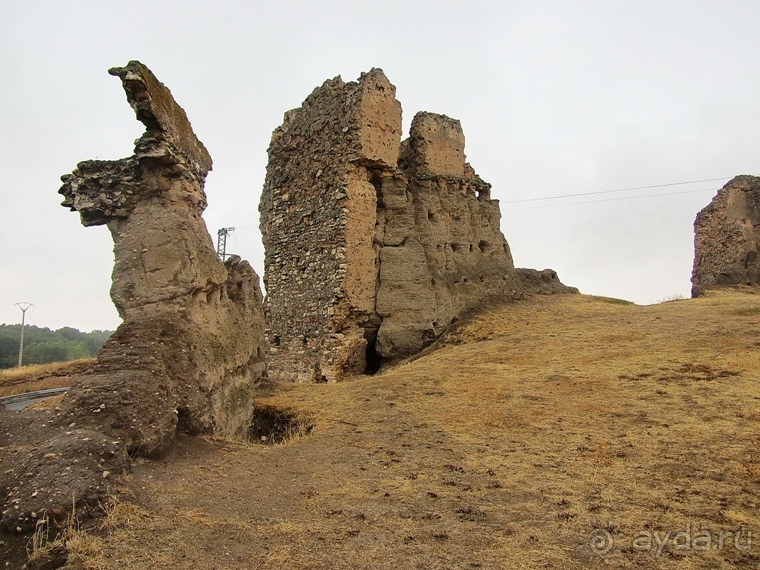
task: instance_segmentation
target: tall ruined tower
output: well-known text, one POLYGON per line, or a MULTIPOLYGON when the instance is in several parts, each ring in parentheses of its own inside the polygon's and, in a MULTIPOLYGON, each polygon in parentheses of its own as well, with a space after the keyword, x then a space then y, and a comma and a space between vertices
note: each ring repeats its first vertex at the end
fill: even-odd
POLYGON ((380 324, 375 309, 377 282, 376 246, 374 242, 377 204, 377 181, 383 172, 395 170, 398 160, 401 132, 401 108, 395 97, 395 89, 380 70, 373 70, 356 83, 345 83, 339 78, 327 81, 310 95, 300 108, 286 113, 283 125, 274 131, 270 147, 266 181, 260 205, 261 226, 265 249, 265 277, 267 317, 273 376, 303 381, 335 379, 345 374, 360 373, 366 368, 365 355, 368 340, 380 324))
MULTIPOLYGON (((482 181, 465 161, 464 138, 459 121, 431 113, 418 113, 412 122, 409 138, 401 143, 401 108, 392 85, 380 69, 373 69, 355 82, 344 83, 338 76, 313 91, 300 108, 286 112, 283 125, 274 131, 260 208, 265 257, 266 312, 271 349, 269 374, 272 378, 300 381, 329 381, 376 370, 381 361, 389 362, 414 354, 438 337, 458 315, 490 298, 515 299, 524 291, 523 281, 514 268, 508 245, 501 232, 498 201, 490 199, 490 185, 482 181)), ((561 288, 553 272, 541 276, 561 288)))

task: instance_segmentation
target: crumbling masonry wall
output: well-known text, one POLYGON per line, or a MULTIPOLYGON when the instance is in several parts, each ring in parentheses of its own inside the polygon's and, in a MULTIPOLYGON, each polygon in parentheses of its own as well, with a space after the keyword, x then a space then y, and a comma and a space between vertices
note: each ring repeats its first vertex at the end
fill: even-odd
MULTIPOLYGON (((376 369, 380 361, 391 362, 416 353, 440 335, 458 315, 490 298, 516 299, 525 292, 527 282, 514 268, 509 248, 499 228, 500 216, 498 201, 490 199, 490 185, 481 180, 465 160, 464 137, 459 121, 431 113, 418 113, 413 120, 409 138, 401 143, 401 108, 392 85, 380 69, 373 69, 355 82, 344 83, 338 76, 313 91, 300 108, 287 112, 282 125, 273 134, 260 209, 265 252, 266 313, 270 348, 270 377, 296 381, 330 381, 376 369)), ((549 291, 568 291, 551 272, 529 276, 549 291)))
POLYGON ((731 285, 760 285, 760 177, 742 175, 732 179, 720 190, 708 206, 698 213, 694 224, 695 230, 695 254, 692 278, 692 296, 698 296, 707 288, 731 285))
POLYGON ((266 255, 264 280, 267 290, 267 320, 270 348, 270 369, 289 379, 303 381, 333 379, 345 373, 362 372, 365 367, 366 328, 379 325, 375 310, 377 271, 374 238, 376 218, 376 180, 380 173, 394 169, 397 164, 401 133, 401 108, 395 97, 395 89, 379 70, 373 70, 356 83, 345 83, 339 78, 327 81, 310 95, 300 108, 286 113, 283 125, 274 131, 270 148, 266 182, 260 205, 262 231, 266 255))
POLYGON ((440 115, 421 112, 412 121, 409 137, 402 145, 398 171, 383 176, 379 194, 376 241, 380 244, 378 262, 379 268, 376 310, 382 321, 377 334, 376 350, 381 359, 392 360, 416 353, 442 333, 458 315, 490 298, 515 299, 522 294, 508 245, 500 230, 500 213, 498 201, 490 199, 490 185, 482 181, 465 161, 463 133, 459 121, 440 115))
POLYGON ((177 429, 193 433, 212 432, 244 439, 251 419, 255 383, 266 373, 263 304, 258 278, 248 263, 235 256, 221 263, 201 215, 207 204, 204 183, 212 164, 209 154, 193 132, 190 122, 167 88, 140 62, 131 62, 125 67, 108 70, 121 79, 127 98, 146 130, 136 143, 134 156, 117 161, 83 161, 72 174, 63 177, 63 205, 79 213, 84 226, 106 224, 114 240, 114 263, 111 296, 124 322, 100 352, 94 375, 74 386, 64 400, 64 415, 80 424, 109 425, 111 432, 125 440, 129 451, 146 455, 158 454, 170 445, 177 429), (86 411, 103 403, 101 415, 96 417, 86 411), (107 405, 113 393, 119 394, 117 405, 107 405))
POLYGON ((26 532, 35 530, 37 521, 49 518, 62 524, 74 508, 79 519, 98 513, 111 492, 112 480, 130 468, 130 456, 157 456, 171 447, 177 432, 218 434, 246 440, 251 423, 256 384, 266 373, 263 300, 257 277, 250 265, 235 255, 223 263, 218 259, 201 215, 206 205, 204 180, 212 165, 209 154, 193 132, 188 119, 167 88, 141 63, 134 61, 108 72, 120 78, 128 101, 147 130, 136 142, 134 156, 114 161, 89 160, 79 163, 73 173, 62 177, 63 206, 79 213, 84 226, 106 224, 113 238, 115 259, 111 297, 124 321, 100 352, 93 372, 72 379, 73 385, 57 408, 34 416, 0 412, 0 433, 14 433, 13 446, 0 438, 0 508, 0 531, 26 532))

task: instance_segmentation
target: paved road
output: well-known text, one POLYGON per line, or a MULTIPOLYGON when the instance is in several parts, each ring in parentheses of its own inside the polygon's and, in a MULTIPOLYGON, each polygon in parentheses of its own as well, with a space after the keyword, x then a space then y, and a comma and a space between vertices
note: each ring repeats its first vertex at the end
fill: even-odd
POLYGON ((20 410, 37 401, 57 395, 66 392, 70 387, 62 387, 60 388, 56 388, 30 392, 0 398, 0 405, 4 406, 6 410, 20 410))

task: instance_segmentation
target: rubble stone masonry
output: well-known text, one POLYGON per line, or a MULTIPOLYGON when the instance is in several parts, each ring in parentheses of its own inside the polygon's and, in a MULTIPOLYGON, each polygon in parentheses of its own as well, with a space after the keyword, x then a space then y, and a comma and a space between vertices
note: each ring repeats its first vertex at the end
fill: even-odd
MULTIPOLYGON (((490 198, 490 185, 481 180, 464 160, 464 136, 459 121, 440 114, 418 113, 412 122, 409 138, 401 142, 401 107, 395 96, 395 89, 380 69, 373 69, 354 82, 345 83, 338 76, 313 91, 300 108, 287 112, 282 125, 274 131, 260 209, 265 255, 266 310, 270 351, 269 377, 297 381, 335 381, 352 375, 375 371, 381 362, 392 362, 414 354, 436 339, 459 315, 491 298, 516 299, 524 293, 526 282, 514 268, 509 247, 500 230, 499 202, 490 198)), ((551 272, 537 276, 548 291, 568 291, 551 272)))
POLYGON ((710 204, 700 211, 695 220, 695 254, 692 277, 692 296, 698 296, 706 289, 729 285, 760 285, 760 177, 742 175, 732 179, 719 191, 710 204))

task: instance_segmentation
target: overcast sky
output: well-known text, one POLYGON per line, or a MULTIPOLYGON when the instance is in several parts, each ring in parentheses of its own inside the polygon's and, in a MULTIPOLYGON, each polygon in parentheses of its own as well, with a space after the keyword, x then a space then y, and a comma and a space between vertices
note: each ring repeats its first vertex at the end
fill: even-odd
POLYGON ((78 215, 60 207, 59 178, 85 159, 116 159, 131 155, 134 141, 142 132, 117 80, 106 71, 136 58, 146 64, 173 93, 215 161, 206 186, 210 206, 204 217, 215 241, 218 227, 236 226, 227 248, 250 260, 261 276, 264 270, 257 211, 271 132, 323 80, 339 75, 348 82, 372 67, 381 67, 394 85, 403 108, 405 133, 415 112, 425 110, 460 118, 466 135, 468 160, 502 202, 502 227, 518 267, 555 268, 563 282, 591 293, 650 303, 675 295, 688 295, 693 254, 693 219, 733 175, 760 173, 760 1, 744 1, 388 1, 217 1, 0 0, 0 58, 4 75, 0 95, 0 165, 3 202, 0 211, 0 323, 21 322, 17 301, 33 302, 26 321, 37 326, 112 329, 120 322, 108 296, 113 258, 111 237, 105 227, 82 228, 78 215), (551 200, 537 198, 714 179, 721 180, 551 200), (624 198, 679 192, 670 196, 624 198))

